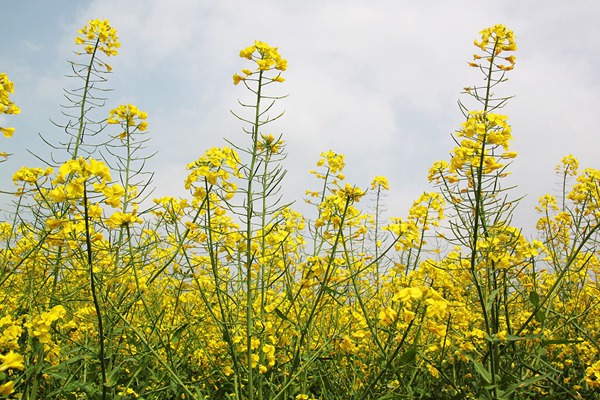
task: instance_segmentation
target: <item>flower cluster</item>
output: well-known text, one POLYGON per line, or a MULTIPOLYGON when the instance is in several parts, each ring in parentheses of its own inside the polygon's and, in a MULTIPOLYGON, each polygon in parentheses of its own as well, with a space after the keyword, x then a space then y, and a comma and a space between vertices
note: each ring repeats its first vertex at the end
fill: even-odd
POLYGON ((37 167, 33 168, 25 167, 25 166, 14 173, 12 178, 14 183, 22 182, 26 184, 35 185, 40 179, 40 178, 49 176, 53 171, 50 167, 44 169, 37 167))
MULTIPOLYGON (((236 85, 241 81, 245 81, 257 73, 262 77, 263 72, 272 70, 285 71, 287 68, 287 60, 282 58, 277 47, 270 47, 267 43, 260 41, 255 41, 255 44, 240 51, 240 57, 254 61, 257 65, 257 69, 254 71, 247 69, 243 69, 242 72, 245 75, 233 74, 233 83, 236 85)), ((280 72, 277 75, 268 79, 275 82, 283 82, 285 81, 280 72)))
POLYGON ((484 51, 488 50, 490 46, 494 49, 494 54, 499 54, 503 51, 517 51, 517 46, 515 40, 514 32, 501 24, 496 24, 496 25, 486 28, 480 31, 481 39, 480 41, 475 40, 473 43, 484 51))
POLYGON ((563 157, 560 164, 556 166, 556 174, 562 174, 566 176, 577 176, 578 173, 579 163, 578 161, 572 154, 567 156, 563 157))
POLYGON ((478 166, 482 155, 482 151, 484 151, 483 161, 484 173, 488 174, 504 166, 504 165, 498 162, 498 158, 490 154, 486 153, 484 147, 493 148, 501 146, 506 152, 501 155, 500 158, 512 158, 516 157, 516 152, 508 152, 509 142, 512 140, 511 129, 507 122, 507 116, 490 113, 486 113, 482 111, 470 111, 468 120, 462 124, 462 129, 455 134, 458 138, 466 138, 461 141, 459 146, 454 149, 453 156, 451 162, 451 170, 454 172, 462 169, 465 164, 469 165, 467 173, 471 166, 478 166))
POLYGON ((462 125, 461 129, 455 133, 458 145, 451 153, 452 157, 449 164, 445 161, 439 161, 434 164, 429 171, 428 178, 430 182, 440 183, 442 179, 450 183, 457 183, 460 175, 470 177, 481 168, 483 174, 490 174, 505 167, 501 160, 512 159, 516 157, 517 153, 509 150, 509 144, 512 139, 511 128, 508 124, 506 116, 482 111, 470 111, 467 120, 462 125), (500 154, 496 154, 495 150, 501 147, 504 151, 500 154))
POLYGON ((276 139, 272 134, 264 135, 266 134, 261 134, 261 140, 257 142, 257 149, 260 153, 265 152, 269 155, 278 154, 282 152, 285 144, 281 138, 276 139))
POLYGON ((371 185, 371 189, 376 190, 374 189, 386 190, 390 190, 389 182, 388 181, 387 177, 383 176, 376 176, 372 181, 371 185))
MULTIPOLYGON (((5 371, 22 370, 24 369, 23 356, 17 353, 11 351, 4 355, 0 353, 0 375, 4 377, 6 376, 5 371)), ((14 381, 10 380, 0 384, 0 395, 7 396, 14 393, 14 381)))
MULTIPOLYGON (((8 76, 4 73, 0 73, 0 114, 20 114, 20 108, 13 103, 9 98, 9 94, 14 93, 14 84, 9 80, 8 76)), ((14 134, 15 128, 8 128, 0 127, 0 132, 2 132, 5 137, 10 137, 14 134)))
POLYGON ((145 120, 146 120, 148 116, 146 112, 142 111, 136 106, 131 104, 121 105, 116 108, 111 110, 107 122, 109 124, 118 124, 125 130, 118 137, 123 140, 131 133, 138 131, 143 132, 147 130, 148 124, 145 120))
POLYGON ((94 19, 89 21, 88 24, 78 31, 83 36, 80 36, 75 39, 76 44, 80 45, 84 45, 84 49, 87 54, 93 54, 97 48, 108 56, 115 56, 119 54, 117 50, 120 46, 116 30, 111 26, 109 20, 94 19))
POLYGON ((498 24, 480 31, 481 37, 481 41, 475 40, 474 44, 486 54, 481 55, 473 54, 474 61, 468 64, 473 67, 481 68, 480 59, 486 59, 492 65, 496 66, 500 71, 508 71, 513 69, 517 58, 513 55, 503 57, 499 57, 502 52, 507 51, 513 51, 517 50, 517 46, 515 40, 513 31, 507 28, 503 25, 498 24), (506 64, 500 63, 499 59, 509 62, 506 64))
POLYGON ((423 193, 413 204, 406 219, 398 218, 392 218, 390 224, 383 226, 383 230, 392 233, 395 243, 396 250, 401 250, 405 251, 422 247, 426 242, 423 235, 432 225, 436 227, 439 226, 439 222, 444 218, 444 209, 445 203, 442 197, 437 193, 423 193))
POLYGON ((238 166, 239 161, 239 157, 236 151, 228 147, 222 148, 214 148, 210 149, 196 161, 188 164, 187 169, 191 171, 188 175, 185 181, 185 188, 188 189, 194 187, 194 196, 197 198, 203 198, 206 194, 206 190, 205 185, 219 185, 226 191, 226 197, 232 197, 237 187, 234 183, 230 182, 231 175, 240 177, 238 166), (200 185, 196 186, 197 181, 200 185))
POLYGON ((53 323, 62 318, 66 315, 66 309, 61 305, 57 305, 47 312, 43 312, 39 315, 35 317, 29 325, 32 336, 36 337, 40 342, 46 344, 51 342, 52 340, 50 333, 50 329, 53 323))
POLYGON ((596 218, 600 218, 600 192, 597 190, 600 185, 600 170, 590 168, 586 168, 577 174, 577 182, 573 187, 567 198, 571 200, 578 206, 577 213, 583 213, 584 216, 592 215, 596 218))

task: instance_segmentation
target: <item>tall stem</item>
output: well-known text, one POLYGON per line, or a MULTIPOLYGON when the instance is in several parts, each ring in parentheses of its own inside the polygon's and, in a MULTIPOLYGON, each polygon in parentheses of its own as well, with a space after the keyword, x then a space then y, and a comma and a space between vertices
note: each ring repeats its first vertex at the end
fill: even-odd
POLYGON ((255 117, 252 128, 252 147, 251 160, 248 172, 247 182, 246 203, 246 307, 246 314, 247 324, 246 328, 247 344, 248 382, 248 400, 254 400, 254 384, 253 379, 252 356, 253 318, 252 266, 254 256, 252 252, 252 238, 253 234, 252 221, 254 210, 253 182, 254 180, 257 161, 257 149, 258 131, 260 124, 260 112, 261 96, 263 73, 261 69, 258 79, 258 86, 256 94, 255 117))
MULTIPOLYGON (((490 335, 498 331, 497 326, 492 326, 486 306, 487 300, 483 292, 481 284, 479 280, 477 269, 477 257, 480 223, 485 230, 485 225, 482 194, 483 190, 483 176, 485 157, 485 149, 487 137, 487 122, 486 128, 481 144, 479 163, 476 170, 476 178, 474 184, 474 188, 475 204, 473 234, 470 260, 471 272, 474 279, 481 307, 487 335, 490 335)), ((486 118, 489 106, 489 102, 491 94, 492 78, 494 62, 494 57, 497 44, 496 41, 489 63, 483 113, 484 118, 486 118)), ((494 351, 497 346, 488 340, 488 350, 491 355, 490 362, 491 384, 495 386, 497 378, 496 375, 497 370, 496 359, 494 351)), ((489 288, 490 280, 494 278, 494 274, 490 275, 487 270, 487 283, 489 288)), ((494 398, 496 397, 496 387, 493 388, 494 398)), ((489 296, 490 290, 486 291, 489 296)))
POLYGON ((84 186, 83 194, 85 231, 86 247, 87 245, 86 254, 90 277, 90 288, 96 313, 98 325, 99 347, 99 360, 101 369, 102 383, 102 400, 105 400, 107 395, 107 382, 105 360, 104 337, 103 321, 98 296, 95 280, 96 279, 93 267, 93 261, 91 243, 91 234, 90 229, 88 207, 87 190, 84 186))
POLYGON ((87 97, 90 87, 89 83, 92 69, 100 39, 98 38, 94 47, 91 57, 89 65, 87 66, 87 70, 81 103, 80 110, 79 123, 77 136, 73 153, 72 159, 76 159, 78 154, 79 147, 83 140, 84 126, 85 112, 86 114, 85 108, 87 101, 87 97))

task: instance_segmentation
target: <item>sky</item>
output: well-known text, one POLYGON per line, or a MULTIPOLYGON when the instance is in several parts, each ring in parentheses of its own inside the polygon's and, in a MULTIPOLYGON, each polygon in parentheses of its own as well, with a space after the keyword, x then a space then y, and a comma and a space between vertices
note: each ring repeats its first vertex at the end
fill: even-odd
MULTIPOLYGON (((223 137, 241 145, 247 142, 240 123, 229 111, 241 111, 236 99, 247 96, 242 85, 232 84, 232 74, 252 65, 239 57, 239 51, 259 39, 277 47, 289 66, 279 92, 289 95, 277 104, 286 114, 265 133, 283 134, 288 154, 283 167, 288 170, 283 189, 285 200, 296 201, 295 208, 302 210, 305 189, 317 189, 318 183, 310 173, 322 152, 330 150, 345 154, 347 182, 366 188, 377 174, 387 176, 392 187, 385 199, 388 217, 405 217, 412 202, 423 192, 434 190, 427 180, 427 171, 434 161, 447 159, 454 146, 450 135, 465 121, 457 105, 458 98, 470 105, 461 88, 482 83, 483 75, 467 65, 476 49, 472 43, 482 29, 500 22, 516 32, 518 62, 499 92, 515 96, 503 110, 512 126, 514 141, 511 149, 520 153, 511 166, 506 185, 516 185, 511 197, 521 198, 513 223, 529 234, 534 231, 537 199, 545 193, 556 193, 560 181, 553 171, 564 155, 575 154, 582 168, 600 168, 600 134, 596 120, 600 104, 600 80, 596 72, 600 61, 600 2, 581 0, 569 2, 546 0, 485 2, 470 0, 439 1, 371 0, 302 1, 114 0, 28 0, 3 2, 3 20, 0 30, 0 72, 6 72, 16 87, 12 99, 21 109, 21 115, 0 117, 0 125, 17 128, 12 139, 0 138, 0 149, 14 155, 0 166, 0 190, 14 189, 10 176, 22 166, 43 166, 30 152, 46 155, 50 151, 39 136, 54 144, 64 139, 64 132, 50 121, 65 122, 59 105, 64 103, 63 88, 75 88, 78 82, 65 77, 70 71, 68 60, 76 60, 74 38, 89 19, 106 18, 117 29, 121 44, 118 56, 109 60, 113 68, 106 111, 128 102, 149 113, 149 152, 158 152, 147 166, 154 173, 154 196, 188 196, 183 184, 186 174, 185 166, 211 147, 227 145, 223 137)), ((4 205, 9 199, 4 195, 0 200, 4 205)))

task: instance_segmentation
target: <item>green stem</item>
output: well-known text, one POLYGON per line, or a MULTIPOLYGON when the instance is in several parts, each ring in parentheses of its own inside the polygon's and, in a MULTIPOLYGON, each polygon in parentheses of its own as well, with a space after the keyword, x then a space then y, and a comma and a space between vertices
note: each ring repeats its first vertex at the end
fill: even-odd
POLYGON ((263 72, 262 69, 259 73, 257 90, 256 94, 255 117, 252 129, 252 145, 251 160, 248 172, 248 180, 246 196, 246 261, 245 267, 246 271, 246 333, 247 345, 246 349, 248 368, 248 386, 247 391, 249 400, 254 400, 254 389, 252 361, 252 351, 253 323, 253 312, 252 305, 253 301, 252 280, 252 264, 254 257, 252 253, 252 234, 253 236, 252 222, 254 211, 254 206, 253 183, 255 175, 255 170, 257 162, 257 151, 258 131, 260 124, 260 109, 263 72))
POLYGON ((84 185, 83 195, 84 209, 85 232, 86 248, 86 254, 90 277, 90 287, 98 323, 99 347, 99 360, 101 369, 102 383, 102 400, 106 400, 107 396, 107 384, 105 359, 104 336, 104 332, 102 316, 98 296, 95 280, 96 279, 93 267, 93 260, 88 209, 87 190, 84 185))
POLYGON ((83 88, 83 92, 80 109, 79 124, 77 136, 73 153, 72 159, 76 159, 78 154, 79 147, 82 142, 83 138, 84 128, 85 107, 87 102, 87 98, 90 87, 89 83, 92 69, 100 39, 98 37, 91 56, 90 62, 87 68, 87 72, 85 80, 85 84, 83 88))
MULTIPOLYGON (((483 202, 483 176, 485 156, 485 149, 487 137, 487 122, 486 129, 483 137, 481 141, 481 146, 479 158, 479 164, 476 170, 476 178, 474 184, 474 188, 475 204, 473 234, 470 259, 471 273, 473 277, 481 307, 487 335, 497 333, 497 327, 492 328, 486 305, 487 301, 478 278, 477 264, 478 242, 479 238, 480 220, 485 229, 483 202)), ((491 93, 491 89, 495 50, 497 45, 496 41, 489 63, 487 78, 487 84, 484 105, 483 115, 486 119, 491 93)), ((493 398, 497 397, 496 383, 497 379, 496 374, 497 370, 496 359, 494 353, 497 346, 490 341, 487 344, 489 353, 492 354, 490 361, 491 385, 493 385, 493 398)), ((486 270, 488 289, 488 293, 491 278, 489 270, 486 270)))

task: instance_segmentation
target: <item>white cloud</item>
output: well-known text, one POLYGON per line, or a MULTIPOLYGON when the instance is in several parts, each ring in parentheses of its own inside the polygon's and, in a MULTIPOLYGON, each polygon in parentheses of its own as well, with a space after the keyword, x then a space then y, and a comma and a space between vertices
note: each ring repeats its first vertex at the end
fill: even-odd
MULTIPOLYGON (((111 60, 115 73, 111 78, 114 104, 132 102, 149 112, 153 149, 161 151, 149 166, 158 170, 155 181, 162 194, 182 189, 183 167, 209 147, 225 144, 220 138, 242 138, 241 124, 228 114, 244 91, 232 85, 231 74, 247 66, 237 52, 257 38, 278 46, 290 65, 282 91, 291 95, 280 103, 287 113, 272 129, 285 134, 289 152, 287 181, 296 199, 314 182, 308 174, 320 152, 330 148, 347 154, 348 176, 353 182, 366 186, 374 175, 388 175, 393 188, 388 199, 390 211, 401 215, 422 190, 431 190, 425 179, 428 166, 436 159, 446 158, 453 146, 449 134, 460 126, 462 118, 455 102, 462 87, 481 82, 482 76, 466 65, 475 49, 471 44, 480 29, 495 23, 503 23, 516 31, 519 48, 516 68, 500 92, 517 95, 505 110, 514 126, 515 148, 521 153, 512 168, 511 182, 521 185, 516 194, 529 193, 522 213, 523 225, 533 226, 533 200, 554 187, 553 167, 564 154, 572 152, 582 158, 583 164, 599 167, 595 151, 600 143, 594 122, 600 84, 595 75, 600 56, 594 45, 600 38, 600 28, 595 20, 600 4, 589 0, 566 4, 559 1, 505 2, 499 5, 467 0, 451 2, 367 1, 259 1, 251 4, 237 0, 228 2, 135 0, 128 1, 106 0, 87 2, 61 22, 65 38, 55 39, 62 55, 71 55, 75 33, 89 18, 109 18, 118 31, 122 42, 121 55, 111 60)), ((40 66, 31 59, 31 75, 43 92, 56 89, 46 75, 34 73, 40 66)))

